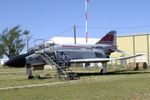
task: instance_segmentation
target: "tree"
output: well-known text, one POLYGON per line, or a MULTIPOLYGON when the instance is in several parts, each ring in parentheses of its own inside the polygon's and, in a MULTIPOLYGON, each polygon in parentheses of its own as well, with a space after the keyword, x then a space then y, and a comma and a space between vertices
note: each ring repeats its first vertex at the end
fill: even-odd
POLYGON ((0 35, 0 50, 1 48, 0 54, 1 56, 5 54, 8 58, 12 58, 10 57, 17 55, 23 50, 25 46, 25 42, 23 37, 21 37, 25 34, 27 34, 27 31, 29 34, 29 31, 26 30, 24 31, 21 30, 19 25, 16 26, 10 29, 6 28, 5 31, 4 29, 0 35))
POLYGON ((5 51, 3 46, 0 42, 0 58, 2 58, 5 51))

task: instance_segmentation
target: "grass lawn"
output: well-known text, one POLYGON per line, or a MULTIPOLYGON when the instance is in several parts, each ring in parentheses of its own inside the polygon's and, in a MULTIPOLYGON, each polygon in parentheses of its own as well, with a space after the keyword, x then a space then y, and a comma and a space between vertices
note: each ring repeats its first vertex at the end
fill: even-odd
MULTIPOLYGON (((0 90, 0 100, 149 100, 150 98, 150 70, 146 70, 142 71, 129 71, 113 73, 113 74, 99 76, 99 75, 93 76, 95 75, 88 76, 84 76, 82 77, 78 80, 69 81, 65 81, 65 83, 54 85, 44 86, 40 87, 24 88, 20 89, 4 90, 0 90)), ((63 81, 65 80, 50 79, 40 80, 27 80, 25 74, 25 69, 0 69, 0 88, 12 86, 17 86, 31 84, 51 83, 63 81)))

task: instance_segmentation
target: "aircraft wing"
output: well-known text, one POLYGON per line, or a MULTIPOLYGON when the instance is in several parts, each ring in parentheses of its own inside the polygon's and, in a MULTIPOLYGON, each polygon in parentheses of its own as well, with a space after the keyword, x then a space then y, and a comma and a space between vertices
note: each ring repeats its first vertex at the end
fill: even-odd
POLYGON ((70 60, 70 63, 92 63, 101 62, 105 62, 117 60, 121 60, 133 58, 136 57, 144 55, 142 54, 138 54, 136 55, 128 56, 115 58, 94 58, 80 59, 74 59, 70 60))

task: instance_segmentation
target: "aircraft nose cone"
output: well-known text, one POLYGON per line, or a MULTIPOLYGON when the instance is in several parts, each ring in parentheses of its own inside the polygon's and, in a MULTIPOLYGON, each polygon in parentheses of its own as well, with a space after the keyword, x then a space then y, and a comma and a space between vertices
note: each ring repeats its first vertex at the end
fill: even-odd
POLYGON ((26 55, 24 54, 22 55, 18 55, 11 58, 4 64, 11 67, 24 67, 26 63, 26 58, 25 60, 26 55))

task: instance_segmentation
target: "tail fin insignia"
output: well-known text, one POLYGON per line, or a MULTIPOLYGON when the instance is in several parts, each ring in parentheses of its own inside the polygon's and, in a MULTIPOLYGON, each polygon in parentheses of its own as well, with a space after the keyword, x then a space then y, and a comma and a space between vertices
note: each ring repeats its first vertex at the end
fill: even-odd
POLYGON ((110 32, 106 34, 103 38, 96 43, 97 44, 107 44, 116 45, 116 31, 110 31, 110 32))

